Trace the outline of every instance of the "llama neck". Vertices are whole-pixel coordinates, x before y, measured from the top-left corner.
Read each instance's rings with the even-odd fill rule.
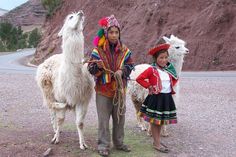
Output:
[[[63,51],[64,59],[65,62],[74,64],[78,63],[82,63],[84,56],[84,38],[82,33],[75,33],[77,34],[72,34],[68,36],[66,37],[68,38],[63,38],[63,42],[62,47]]]
[[[181,76],[180,75],[182,68],[183,64],[183,60],[184,56],[182,55],[180,56],[176,55],[174,56],[169,56],[170,61],[173,65],[175,68],[177,75],[177,76]]]

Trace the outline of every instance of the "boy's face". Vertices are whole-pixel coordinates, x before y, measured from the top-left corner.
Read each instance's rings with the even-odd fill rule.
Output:
[[[116,44],[118,42],[119,38],[119,31],[117,27],[113,26],[108,30],[108,38],[109,42],[114,43],[112,44]]]
[[[159,66],[163,67],[167,65],[168,61],[168,55],[167,50],[166,52],[159,54],[158,58],[157,56],[156,62]]]

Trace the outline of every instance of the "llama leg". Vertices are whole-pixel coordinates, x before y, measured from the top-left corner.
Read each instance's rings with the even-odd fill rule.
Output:
[[[136,103],[134,101],[133,103],[135,107],[136,113],[137,124],[140,129],[141,127],[141,117],[138,115],[139,111],[139,110]]]
[[[137,111],[136,115],[138,123],[138,127],[140,127],[142,131],[146,131],[147,129],[146,124],[145,126],[145,121],[143,120],[144,119],[139,116],[138,116],[137,112],[138,113]]]
[[[53,127],[54,132],[55,134],[57,129],[56,126],[57,128],[56,121],[56,113],[52,108],[50,111],[51,123]]]
[[[54,133],[56,133],[57,127],[57,123],[56,110],[61,109],[63,109],[63,105],[65,108],[66,104],[65,103],[51,102],[50,101],[50,105],[52,106],[52,110],[51,108],[50,111],[51,123],[53,127]]]
[[[161,130],[161,135],[164,137],[170,136],[169,135],[167,131],[167,126],[165,125],[164,124]]]
[[[64,110],[62,109],[60,110],[55,110],[56,114],[56,131],[52,140],[51,139],[51,143],[55,144],[59,143],[60,128],[64,121],[65,117],[65,108]]]
[[[152,136],[151,125],[149,122],[148,127],[147,134],[148,136]]]
[[[131,98],[134,105],[136,111],[136,115],[137,121],[138,124],[137,124],[139,128],[141,128],[142,131],[146,131],[147,129],[143,120],[139,115],[138,117],[138,112],[140,111],[142,103],[141,103],[137,100],[135,95],[131,95]]]
[[[88,147],[85,143],[84,136],[83,128],[84,124],[84,119],[87,112],[87,105],[80,104],[82,105],[76,105],[75,113],[76,115],[76,125],[78,132],[80,145],[80,149],[84,150],[85,149]]]

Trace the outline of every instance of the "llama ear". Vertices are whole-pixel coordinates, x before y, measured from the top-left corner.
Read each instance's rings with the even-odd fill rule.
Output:
[[[163,39],[168,43],[170,43],[170,39],[168,37],[164,36],[163,35]]]
[[[59,32],[58,35],[60,37],[62,37],[64,28],[64,25]]]
[[[170,39],[172,39],[177,38],[172,34],[171,33]]]

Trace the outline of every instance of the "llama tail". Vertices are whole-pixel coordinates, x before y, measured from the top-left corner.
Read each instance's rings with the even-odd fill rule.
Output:
[[[43,105],[50,107],[48,108],[53,108],[52,104],[55,100],[53,92],[52,73],[51,75],[51,72],[43,65],[45,64],[42,64],[38,66],[36,76],[35,78],[38,85],[41,91],[43,98]]]
[[[44,75],[37,75],[36,78],[38,85],[40,88],[42,93],[43,99],[43,103],[44,105],[49,107],[51,109],[62,109],[66,107],[68,105],[65,103],[56,102],[54,95],[53,88],[52,80],[50,75],[47,75],[45,72]]]

